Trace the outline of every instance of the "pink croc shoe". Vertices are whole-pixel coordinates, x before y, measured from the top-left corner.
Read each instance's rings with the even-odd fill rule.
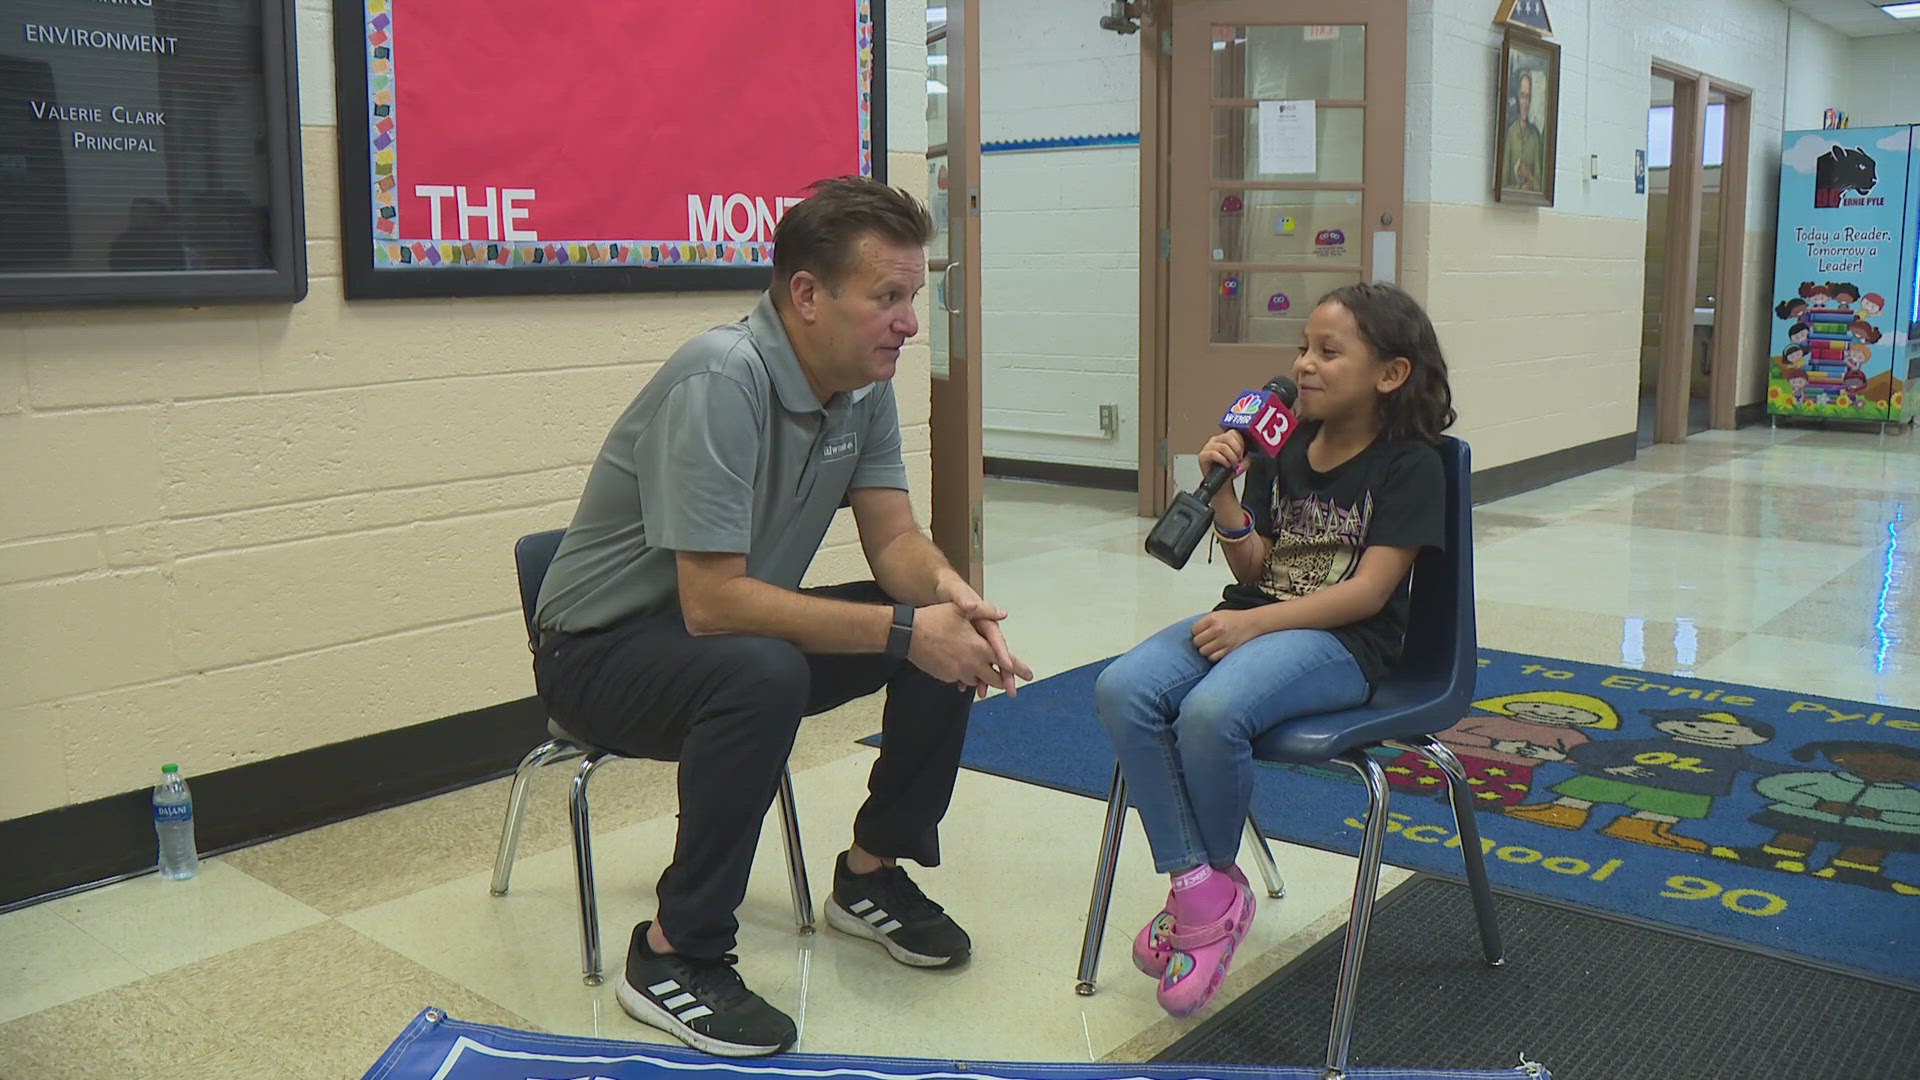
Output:
[[[1250,928],[1256,908],[1254,894],[1243,878],[1233,882],[1233,894],[1225,912],[1209,923],[1191,927],[1175,918],[1175,928],[1166,940],[1174,950],[1160,979],[1156,994],[1158,1002],[1171,1016],[1184,1017],[1194,1014],[1211,1002],[1228,972],[1234,952]]]
[[[1171,910],[1173,906],[1173,894],[1171,889],[1163,909],[1139,931],[1135,938],[1132,953],[1133,962],[1141,972],[1157,979],[1163,975],[1175,950],[1168,940],[1174,931],[1174,920]],[[1242,886],[1248,886],[1248,879],[1237,864],[1231,864],[1226,871],[1229,878]]]

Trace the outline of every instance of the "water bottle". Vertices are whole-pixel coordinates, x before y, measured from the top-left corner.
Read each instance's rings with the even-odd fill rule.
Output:
[[[178,764],[169,763],[162,766],[162,781],[154,788],[152,797],[154,821],[159,843],[159,871],[165,880],[185,880],[195,876],[200,868],[195,846],[192,801],[188,786],[179,774]]]

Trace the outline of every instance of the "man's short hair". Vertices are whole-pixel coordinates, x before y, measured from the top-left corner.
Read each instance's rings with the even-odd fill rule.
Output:
[[[813,273],[834,295],[855,265],[857,241],[868,234],[886,241],[926,246],[934,237],[934,224],[925,206],[907,192],[866,177],[849,175],[817,181],[810,186],[810,196],[787,209],[774,233],[773,296],[784,305],[792,275],[803,270]]]

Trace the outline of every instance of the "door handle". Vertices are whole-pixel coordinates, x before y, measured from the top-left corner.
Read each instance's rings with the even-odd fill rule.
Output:
[[[950,279],[951,271],[957,267],[961,267],[961,262],[955,261],[948,264],[942,272],[939,291],[942,309],[950,315],[962,313],[963,307],[953,305],[951,301]]]

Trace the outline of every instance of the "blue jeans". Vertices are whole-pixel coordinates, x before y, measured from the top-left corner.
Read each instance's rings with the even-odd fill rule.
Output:
[[[1204,658],[1192,643],[1191,628],[1201,615],[1168,626],[1111,663],[1097,679],[1095,707],[1109,735],[1160,872],[1175,873],[1206,862],[1222,867],[1235,859],[1248,810],[1253,781],[1252,740],[1290,719],[1359,705],[1367,700],[1371,690],[1352,654],[1332,634],[1322,630],[1285,630],[1254,637],[1214,664]]]

